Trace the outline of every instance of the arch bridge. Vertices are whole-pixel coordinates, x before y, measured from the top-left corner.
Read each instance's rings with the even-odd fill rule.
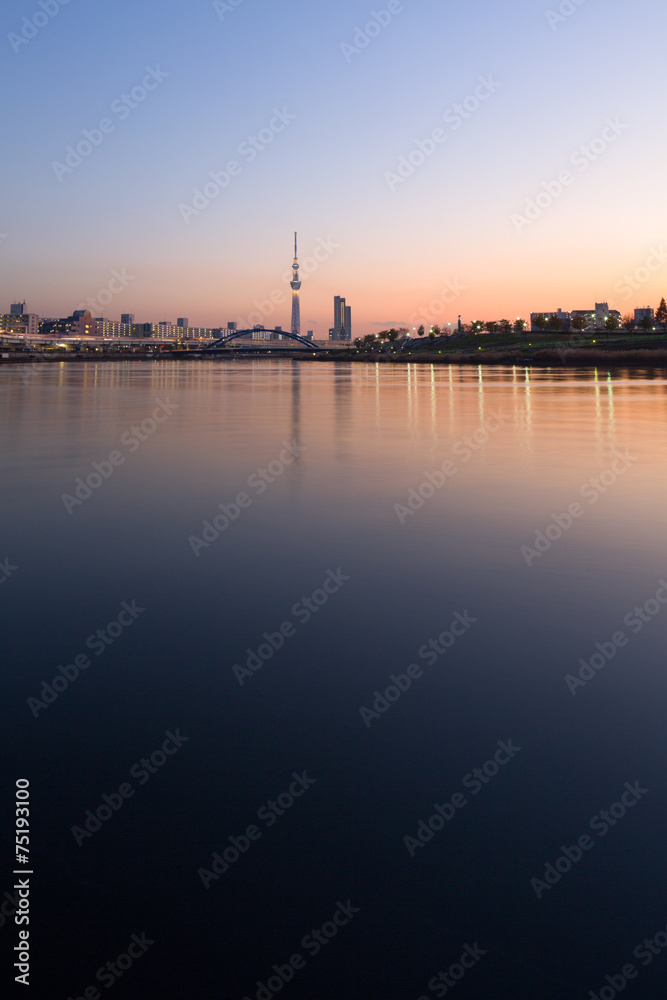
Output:
[[[232,331],[226,334],[202,350],[202,354],[207,353],[213,353],[221,350],[235,340],[243,338],[246,343],[256,346],[261,343],[269,345],[272,341],[268,339],[255,340],[247,336],[260,333],[265,334],[273,334],[299,343],[303,349],[314,351],[323,350],[320,346],[297,334],[280,329],[271,329],[260,327],[256,327],[249,329]]]

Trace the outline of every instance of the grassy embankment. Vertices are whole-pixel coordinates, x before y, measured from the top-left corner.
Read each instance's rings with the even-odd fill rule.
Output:
[[[413,341],[406,347],[384,344],[338,352],[328,351],[312,356],[308,360],[347,360],[359,362],[534,365],[551,367],[604,365],[631,367],[667,367],[667,334],[662,332],[653,334],[639,333],[630,334],[620,331],[612,334],[602,333],[572,336],[562,335],[508,334],[470,335],[448,339]]]

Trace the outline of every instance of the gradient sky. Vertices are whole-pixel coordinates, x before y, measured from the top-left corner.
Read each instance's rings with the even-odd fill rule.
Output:
[[[388,3],[342,0],[334,4],[240,0],[215,5],[207,0],[69,0],[25,45],[12,40],[41,9],[37,0],[9,0],[2,6],[4,125],[0,219],[0,312],[20,298],[42,316],[66,315],[109,285],[114,270],[127,274],[127,286],[96,312],[114,320],[131,311],[139,322],[188,317],[194,326],[246,320],[276,290],[285,296],[266,317],[288,328],[290,308],[285,274],[291,263],[293,230],[298,229],[302,262],[320,245],[330,247],[302,287],[302,327],[324,338],[333,321],[333,295],[343,294],[352,307],[354,336],[399,323],[414,324],[421,308],[432,322],[526,316],[529,311],[586,308],[603,299],[622,311],[657,303],[667,291],[667,237],[663,201],[667,138],[664,124],[664,0],[586,0],[560,6],[575,12],[550,26],[546,11],[559,11],[557,0],[393,0],[393,16],[362,49],[351,51],[357,29]],[[241,166],[226,189],[186,223],[180,208],[233,159]],[[115,126],[76,168],[58,178],[53,165],[106,117]],[[296,117],[252,160],[238,151],[244,140],[268,127],[276,108]],[[124,119],[111,105],[141,83],[149,66],[169,74]],[[391,183],[387,176],[439,127],[446,138],[405,180]],[[566,169],[572,181],[526,225],[517,220],[531,200]],[[444,115],[475,92],[481,78],[493,80],[493,91],[465,121]],[[602,135],[607,118],[619,124],[585,171],[577,151]],[[634,275],[637,290],[624,289],[625,274]]]

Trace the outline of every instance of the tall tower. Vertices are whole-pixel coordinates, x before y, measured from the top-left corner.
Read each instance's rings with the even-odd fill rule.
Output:
[[[300,294],[301,282],[299,276],[299,267],[297,255],[297,234],[295,231],[295,250],[294,259],[292,267],[293,271],[293,275],[291,283],[292,295],[292,308],[291,331],[294,334],[300,335]]]
[[[338,341],[351,341],[351,307],[347,306],[345,298],[338,296],[334,296],[334,335],[332,339]]]

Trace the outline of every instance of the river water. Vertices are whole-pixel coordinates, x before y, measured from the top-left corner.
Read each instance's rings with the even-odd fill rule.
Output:
[[[261,360],[40,365],[0,369],[3,513],[0,600],[3,627],[4,797],[10,811],[15,778],[31,781],[33,978],[38,995],[76,998],[113,987],[118,998],[413,998],[449,995],[498,998],[611,996],[632,963],[633,997],[656,997],[667,970],[665,879],[665,705],[667,380],[655,372],[329,364]],[[4,947],[16,944],[10,904],[0,927]],[[133,957],[122,977],[105,967],[123,953]],[[0,893],[13,885],[8,865]]]

